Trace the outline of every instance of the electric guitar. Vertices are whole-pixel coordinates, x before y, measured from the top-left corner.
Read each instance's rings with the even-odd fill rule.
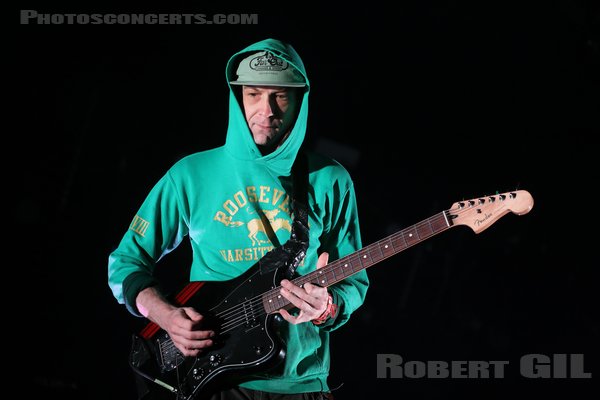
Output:
[[[280,293],[280,282],[284,277],[284,271],[278,269],[266,274],[261,274],[257,263],[241,276],[231,280],[220,282],[191,281],[175,296],[174,303],[193,307],[207,318],[212,327],[217,333],[215,344],[195,357],[184,357],[174,345],[168,334],[152,321],[133,337],[129,363],[135,372],[151,382],[146,385],[150,391],[159,391],[178,400],[202,400],[222,384],[240,381],[251,374],[265,371],[277,365],[284,359],[286,348],[279,335],[279,327],[286,321],[276,312],[282,308],[294,308]],[[461,225],[468,226],[477,234],[483,231],[509,212],[522,216],[532,209],[534,201],[529,192],[522,190],[509,192],[456,202],[450,208],[352,253],[308,274],[294,278],[292,282],[299,286],[309,282],[323,287],[327,287],[450,228]]]

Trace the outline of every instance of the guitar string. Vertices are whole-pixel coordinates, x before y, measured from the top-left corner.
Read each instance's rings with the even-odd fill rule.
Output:
[[[227,321],[220,326],[227,329],[221,332],[226,332],[236,328],[244,324],[242,321],[248,320],[249,315],[246,310],[250,309],[252,318],[260,317],[265,314],[261,310],[265,308],[260,306],[264,297],[272,296],[278,292],[281,287],[279,286],[242,303],[238,304],[217,314]],[[393,241],[411,230],[419,228],[430,223],[432,218],[437,218],[444,212],[441,212],[436,215],[394,234],[382,239],[374,244]],[[299,286],[311,281],[310,274],[296,278],[293,282]],[[328,266],[329,268],[323,267],[323,272],[326,276],[342,263],[340,259]],[[466,208],[459,208],[453,212],[452,209],[447,210],[448,213],[457,214],[461,214],[470,210],[470,206]],[[361,259],[357,253],[345,261],[350,264]],[[420,237],[419,242],[425,240],[439,232]],[[382,250],[380,250],[383,256],[381,260],[376,260],[378,262],[397,253],[387,256],[384,255]],[[373,256],[370,248],[367,252],[373,262]],[[286,298],[284,306],[290,303]],[[407,249],[410,245],[402,249],[403,250]],[[281,298],[280,294],[277,298]],[[451,227],[452,225],[444,228]]]
[[[233,319],[231,319],[225,324],[223,326],[234,323],[220,333],[225,333],[243,325],[243,323],[235,325],[236,322],[246,319],[247,315],[244,311],[239,309],[239,304],[216,315],[222,316],[228,314],[230,314],[226,319],[232,317],[231,314],[237,312],[241,313],[239,317],[234,314]],[[258,300],[262,300],[268,293],[276,293],[280,286],[254,298],[247,302],[241,304],[242,306],[246,305],[253,311],[258,311],[257,315],[260,317],[265,314],[266,308],[257,306],[260,304]],[[426,221],[422,221],[412,226],[380,240],[374,243],[374,244],[383,242],[389,240],[393,247],[392,241],[411,229],[418,229],[418,227],[424,225],[425,223],[430,224],[432,218],[428,218]],[[311,280],[307,276],[312,274],[310,274],[294,279],[293,282],[296,283],[302,281],[302,285]],[[328,272],[333,272],[333,267],[337,264],[342,264],[340,259],[337,263],[333,263],[329,266],[331,271],[323,271],[327,275]],[[459,208],[454,214],[462,213],[469,210],[469,208]],[[356,254],[354,256],[350,256],[347,261],[352,263],[353,257],[360,260],[359,254]],[[420,238],[419,242],[441,232],[441,231]],[[175,346],[171,339],[166,345],[172,348]],[[448,213],[452,212],[452,209],[448,209]],[[445,227],[446,229],[453,226],[453,225]],[[402,251],[411,246],[406,246]],[[444,211],[440,213],[441,215],[447,211]],[[397,254],[394,253],[387,257]],[[372,253],[368,250],[369,255]],[[371,255],[371,262],[373,259]],[[387,258],[386,256],[381,259]],[[356,252],[356,253],[360,252],[360,250]],[[381,250],[383,256],[383,251]]]
[[[271,296],[279,291],[282,286],[278,286],[243,303],[234,305],[228,309],[216,314],[227,321],[220,326],[223,328],[220,333],[225,333],[244,325],[242,321],[247,320],[247,313],[243,310],[244,306],[251,309],[253,315],[261,317],[267,313],[265,308],[261,307],[263,298],[268,295]],[[441,212],[436,215],[373,243],[373,245],[387,241],[391,242],[413,229],[417,230],[420,227],[431,223],[431,219],[444,214],[461,214],[471,209],[471,207],[460,207],[457,209],[449,209]],[[331,264],[323,267],[323,269],[328,269],[329,271],[322,270],[326,275],[344,261],[350,264],[354,261],[360,260],[359,251],[368,249],[371,245],[348,256],[335,261]],[[294,284],[300,283],[299,287],[310,281],[310,276],[312,273],[293,279]],[[419,242],[442,232],[440,231],[420,238]],[[167,344],[171,348],[176,347],[171,339]],[[394,253],[377,261],[378,262],[398,253]],[[455,225],[445,226],[445,230]],[[407,246],[400,251],[405,250],[411,246]],[[286,300],[286,305],[290,303]],[[468,203],[468,200],[462,203]],[[372,253],[368,250],[369,255]],[[407,243],[404,237],[405,244]]]
[[[281,299],[281,294],[277,294],[281,288],[281,286],[276,287],[260,295],[258,295],[242,303],[237,304],[228,309],[216,314],[220,318],[228,320],[224,325],[225,326],[229,323],[237,322],[236,317],[244,319],[247,315],[245,312],[244,308],[249,308],[253,310],[255,306],[262,303],[264,298],[274,297],[276,295]],[[344,262],[351,265],[355,263],[360,262],[361,258],[359,254],[354,254],[349,257],[350,258],[337,260],[327,266],[320,269],[321,275],[325,274],[326,276],[334,271],[336,267]],[[301,286],[312,280],[312,273],[294,279],[292,282],[297,285]],[[390,237],[382,240],[393,240],[397,237]]]
[[[281,287],[277,286],[276,288],[272,289],[245,302],[231,307],[215,315],[222,317],[226,322],[222,324],[220,333],[225,333],[245,324],[243,321],[248,320],[248,314],[244,309],[251,309],[251,315],[257,317],[261,317],[267,313],[265,308],[260,306],[265,296],[271,296],[279,291]],[[393,245],[392,241],[396,239],[413,229],[418,230],[420,227],[431,223],[432,218],[436,218],[445,213],[457,214],[461,214],[470,210],[473,205],[470,207],[460,207],[457,209],[449,209],[441,212],[436,215],[378,241],[372,244],[382,243],[388,241]],[[366,248],[358,251],[346,259],[342,258],[325,267],[322,272],[326,275],[331,272],[340,264],[344,261],[350,264],[354,261],[360,260],[359,252],[362,250],[367,250],[372,262],[373,260],[371,249]],[[311,280],[312,273],[297,278],[292,281],[296,284],[303,285]],[[433,233],[419,239],[420,242],[442,231]],[[386,257],[380,249],[383,258],[377,262],[396,254],[396,252]],[[400,251],[405,250],[411,246],[407,246]],[[290,303],[286,300],[284,306]],[[451,225],[444,228],[446,229],[455,225]],[[464,201],[465,204],[470,201]],[[406,239],[404,239],[406,245]]]
[[[233,319],[229,315],[229,320],[225,323],[221,325],[221,328],[225,328],[220,332],[225,333],[240,326],[244,325],[247,320],[261,317],[267,313],[265,308],[261,307],[262,303],[262,299],[255,301],[250,305],[245,305],[245,308],[250,308],[252,312],[249,315],[244,309],[238,309],[237,315],[234,314]],[[348,264],[359,261],[362,258],[357,255],[347,260]],[[310,279],[299,279],[293,283],[299,284],[298,287],[310,281]],[[290,303],[286,298],[285,303],[282,307]],[[279,285],[274,291],[274,295],[280,287]],[[324,271],[326,276],[330,271]],[[424,239],[434,235],[429,235],[423,238]],[[388,257],[383,257],[380,261]],[[267,296],[268,291],[263,296]],[[279,299],[281,295],[277,295]]]
[[[243,325],[244,321],[265,315],[262,311],[265,307],[260,307],[264,297],[272,296],[277,293],[281,287],[279,286],[243,303],[238,304],[217,314],[227,320],[220,328],[227,328],[221,332],[224,333]],[[382,243],[387,241],[391,242],[412,229],[418,229],[424,225],[430,224],[432,218],[439,218],[443,211],[427,220],[418,223],[412,226],[374,243]],[[342,263],[340,259],[328,266],[329,268],[324,267],[322,271],[326,276]],[[296,278],[293,282],[300,286],[312,280],[309,274]],[[361,259],[359,254],[356,254],[344,261],[350,264]],[[419,242],[439,233],[431,231],[433,233],[420,238]],[[469,210],[469,208],[460,208],[452,214],[462,213]],[[373,257],[372,248],[366,251],[373,262]],[[395,254],[385,256],[382,250],[380,250],[382,257],[378,262]],[[284,306],[290,303],[286,298]],[[409,245],[401,250],[408,249]],[[453,212],[450,208],[447,212]],[[250,314],[246,311],[250,309]],[[277,298],[281,298],[280,294]]]
[[[256,296],[255,298],[243,303],[235,305],[228,316],[223,318],[227,321],[220,326],[228,331],[237,327],[243,324],[235,324],[243,321],[260,317],[265,314],[261,311],[266,311],[263,305],[263,297],[274,296],[276,293],[278,298],[282,298],[280,294],[277,294],[280,290],[281,286],[277,286],[277,287],[268,291],[261,295]],[[295,278],[292,282],[300,286],[312,280],[307,276]],[[347,261],[350,263],[360,260],[360,257],[357,255]],[[334,265],[332,262],[331,266],[331,270],[333,270]],[[287,304],[282,305],[282,307],[290,303],[286,300]],[[323,271],[326,276],[328,271]],[[249,309],[249,314],[244,308]],[[316,282],[312,282],[311,283],[316,284]]]
[[[257,319],[268,313],[262,304],[263,298],[273,296],[280,291],[281,285],[277,287],[254,297],[242,303],[237,304],[214,315],[224,320],[220,327],[219,333],[224,334],[246,324],[249,319]],[[371,254],[367,247],[323,267],[323,272],[326,276],[342,263],[346,263],[352,265],[356,262],[362,265],[361,258],[359,253],[363,250],[367,250]],[[442,212],[430,218],[373,243],[372,245],[389,241],[390,243],[412,229],[418,229],[423,226],[430,224],[431,218],[438,218],[444,213]],[[300,286],[312,280],[310,273],[296,278],[291,282]],[[175,347],[173,342],[169,340],[169,347]],[[433,234],[423,237],[420,241],[433,236]],[[286,298],[284,306],[290,303]],[[406,246],[400,252],[404,250],[411,246]],[[253,317],[248,319],[249,315]],[[394,253],[389,256],[397,254]]]

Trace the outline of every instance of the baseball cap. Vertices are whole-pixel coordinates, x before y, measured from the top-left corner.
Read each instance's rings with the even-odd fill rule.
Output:
[[[238,76],[236,80],[230,81],[230,84],[237,85],[271,86],[292,87],[301,87],[306,86],[305,80],[302,74],[294,67],[286,61],[269,51],[261,51],[252,54],[241,61],[236,72]]]

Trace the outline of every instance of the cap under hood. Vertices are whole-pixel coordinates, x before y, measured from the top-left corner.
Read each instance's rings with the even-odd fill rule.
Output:
[[[292,46],[279,40],[273,39],[265,39],[249,46],[233,55],[227,63],[226,76],[230,91],[229,112],[229,120],[225,148],[235,158],[246,160],[255,160],[263,164],[279,176],[286,176],[290,174],[292,165],[305,137],[307,127],[309,83],[303,63],[298,54]],[[299,71],[304,77],[306,84],[297,118],[290,135],[281,146],[268,155],[263,155],[255,143],[245,118],[243,111],[229,82],[236,78],[236,71],[240,60],[252,53],[259,51],[269,51],[286,61]]]

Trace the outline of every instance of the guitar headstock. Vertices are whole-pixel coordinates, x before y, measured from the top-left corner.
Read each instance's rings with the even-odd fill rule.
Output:
[[[532,208],[534,203],[533,198],[530,193],[524,190],[517,190],[494,195],[487,195],[482,197],[465,200],[454,203],[447,213],[453,225],[465,225],[471,228],[475,233],[479,233],[486,229],[503,216],[510,212],[519,215],[527,214]]]

